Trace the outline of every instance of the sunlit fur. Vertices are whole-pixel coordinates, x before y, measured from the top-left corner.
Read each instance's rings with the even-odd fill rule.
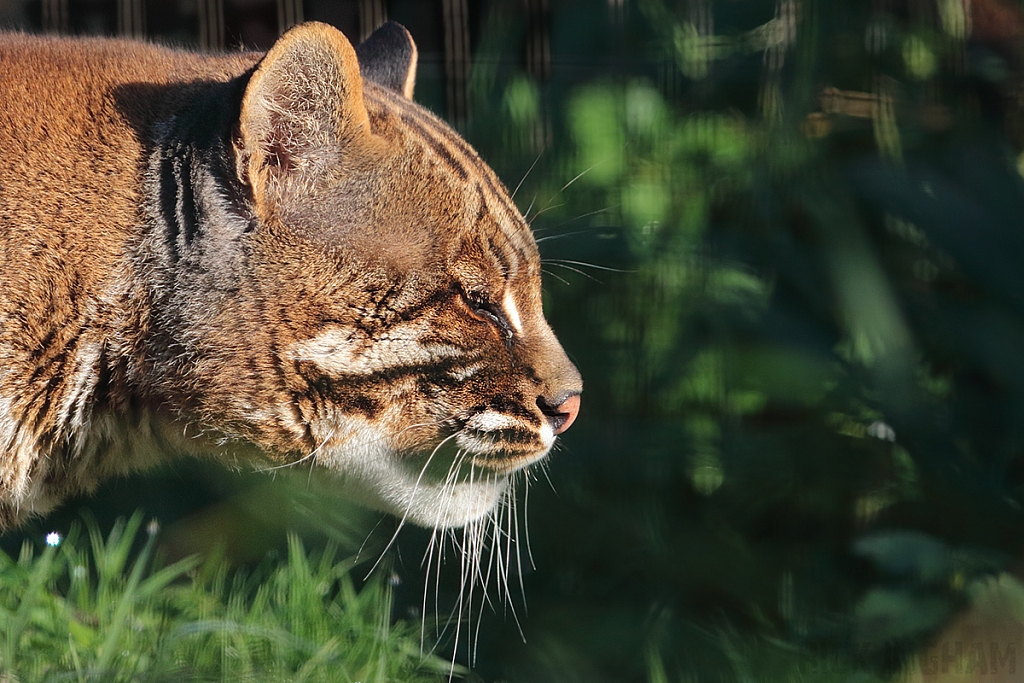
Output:
[[[272,469],[312,463],[336,479],[338,493],[437,531],[466,525],[463,549],[478,548],[488,528],[499,538],[513,533],[511,478],[550,452],[561,417],[555,409],[570,395],[574,418],[581,380],[544,318],[541,302],[541,260],[530,228],[491,169],[450,127],[410,100],[417,54],[407,30],[389,23],[356,52],[338,30],[313,22],[288,31],[267,54],[202,55],[129,41],[0,35],[0,468],[0,529],[112,476],[186,454]],[[512,558],[495,550],[494,562],[506,566]],[[465,575],[471,584],[482,570],[479,566]]]

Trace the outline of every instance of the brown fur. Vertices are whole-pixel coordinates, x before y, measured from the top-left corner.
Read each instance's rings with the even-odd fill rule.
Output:
[[[495,175],[455,133],[404,96],[361,77],[354,49],[338,31],[322,24],[304,24],[285,35],[267,54],[199,55],[139,43],[101,39],[77,40],[11,35],[0,37],[0,347],[0,528],[109,476],[181,454],[211,455],[226,460],[261,458],[284,464],[310,459],[337,473],[344,494],[427,525],[461,524],[483,515],[500,499],[507,474],[545,455],[559,426],[575,417],[581,380],[542,316],[539,255],[528,228]],[[403,62],[366,68],[411,92],[415,52],[410,39]],[[392,24],[388,41],[409,35]]]

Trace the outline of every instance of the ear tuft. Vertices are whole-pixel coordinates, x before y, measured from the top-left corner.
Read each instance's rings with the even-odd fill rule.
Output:
[[[369,121],[363,100],[362,83],[358,61],[353,47],[340,31],[326,24],[311,22],[294,27],[284,34],[258,64],[246,87],[239,119],[240,139],[239,170],[251,187],[257,200],[263,195],[271,174],[314,172],[318,164],[331,157],[330,150],[352,145],[369,134]]]
[[[399,23],[387,21],[356,48],[360,68],[363,78],[395,91],[411,99],[415,83],[418,55],[416,46],[409,31]]]

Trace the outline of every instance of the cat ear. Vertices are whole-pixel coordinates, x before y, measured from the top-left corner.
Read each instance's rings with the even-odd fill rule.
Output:
[[[415,83],[418,55],[418,51],[410,33],[399,23],[387,21],[356,48],[360,67],[363,78],[395,91],[411,99]]]
[[[287,175],[317,173],[325,163],[336,156],[331,152],[357,143],[370,135],[369,121],[364,102],[358,61],[353,47],[341,32],[326,24],[310,22],[295,27],[283,35],[257,65],[246,87],[241,106],[239,125],[240,138],[237,159],[239,176],[251,186],[257,204],[262,203],[268,189],[280,178]]]

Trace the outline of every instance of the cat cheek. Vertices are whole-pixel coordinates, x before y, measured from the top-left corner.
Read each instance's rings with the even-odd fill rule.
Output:
[[[458,348],[448,344],[430,341],[430,328],[422,323],[406,323],[387,330],[372,338],[359,328],[345,327],[330,328],[310,339],[293,344],[286,354],[289,360],[297,362],[313,362],[327,375],[335,377],[362,376],[366,377],[383,375],[397,370],[431,365],[440,360],[456,358],[464,353]]]
[[[447,377],[458,385],[466,382],[478,374],[484,367],[484,363],[472,363],[472,364],[453,368],[447,371]]]

